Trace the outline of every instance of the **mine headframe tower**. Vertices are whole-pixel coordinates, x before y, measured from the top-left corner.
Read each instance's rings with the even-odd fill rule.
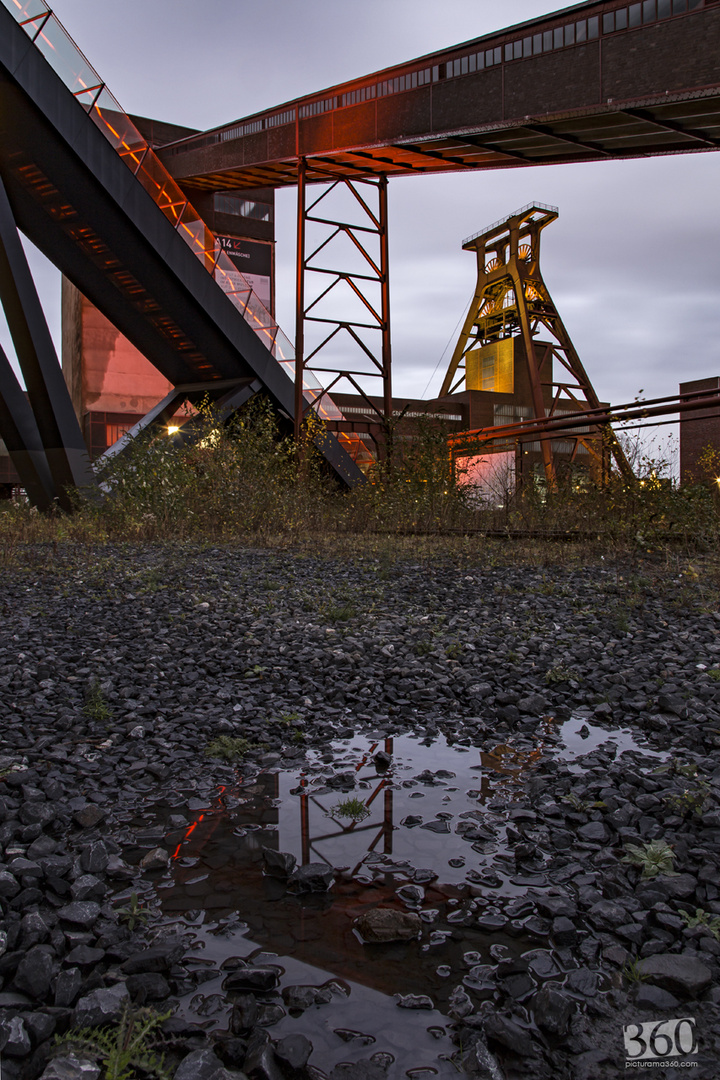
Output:
[[[463,241],[463,249],[477,252],[477,285],[440,392],[440,398],[463,388],[515,391],[515,362],[524,363],[529,387],[529,402],[535,419],[548,418],[600,406],[600,402],[540,273],[540,238],[542,230],[558,217],[558,208],[534,202]],[[623,476],[632,480],[633,472],[611,427],[586,424],[567,436],[575,441],[575,453],[582,444],[598,467],[599,475],[605,475],[609,452]],[[556,479],[551,436],[540,432],[540,445],[547,484],[554,485]],[[538,335],[549,336],[550,341],[541,341]]]

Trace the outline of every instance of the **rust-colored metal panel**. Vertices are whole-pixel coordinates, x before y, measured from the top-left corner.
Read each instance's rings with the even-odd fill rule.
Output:
[[[460,127],[491,122],[502,118],[502,69],[497,67],[490,70],[460,79],[453,79],[435,84],[432,89],[432,131],[440,132]]]
[[[268,155],[271,160],[291,156],[295,154],[296,144],[296,128],[295,124],[289,124],[281,127],[270,129],[267,134],[268,140]]]
[[[334,132],[336,146],[357,146],[375,141],[378,137],[376,121],[376,105],[380,106],[385,102],[370,101],[339,110],[335,113]],[[382,112],[380,107],[377,112]]]
[[[432,92],[430,86],[379,99],[377,103],[377,137],[388,141],[424,133],[431,130],[432,112]]]
[[[602,60],[603,98],[626,99],[642,94],[657,93],[717,83],[718,56],[720,52],[720,6],[698,10],[691,17],[658,23],[625,33],[610,36],[603,41]]]
[[[504,89],[504,117],[509,119],[531,115],[535,116],[600,103],[600,47],[597,41],[584,46],[561,52],[553,52],[526,59],[522,63],[506,65]]]
[[[334,114],[331,112],[304,119],[299,121],[300,155],[312,154],[333,149],[334,145],[333,122]]]

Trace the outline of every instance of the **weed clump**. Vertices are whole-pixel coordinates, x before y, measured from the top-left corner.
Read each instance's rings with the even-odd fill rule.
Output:
[[[346,818],[355,822],[363,820],[370,815],[370,811],[363,801],[357,797],[351,797],[342,800],[330,809],[330,815],[341,818]]]
[[[207,744],[204,751],[206,756],[223,760],[229,762],[241,761],[252,749],[260,749],[260,746],[254,746],[244,737],[229,736],[224,734],[219,736]]]

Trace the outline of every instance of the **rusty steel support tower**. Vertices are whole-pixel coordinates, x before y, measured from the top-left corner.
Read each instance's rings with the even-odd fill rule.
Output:
[[[384,428],[386,451],[392,408],[388,228],[388,181],[386,176],[344,178],[312,162],[312,187],[308,181],[308,165],[302,158],[298,166],[295,394],[295,438],[300,439],[302,424],[310,409],[315,408],[332,431],[339,421],[321,407],[331,390],[357,393]],[[381,384],[382,410],[372,400],[368,380]],[[317,373],[325,387],[308,393],[308,385],[314,385],[313,373]],[[359,214],[353,221],[347,220],[349,203]],[[354,303],[354,314],[348,318],[347,298]],[[345,215],[341,216],[338,196],[344,196]],[[308,333],[314,329],[316,333],[311,341]]]
[[[534,202],[463,241],[463,249],[477,252],[477,285],[440,392],[441,397],[460,389],[489,389],[510,392],[515,391],[515,364],[520,355],[526,369],[534,419],[548,418],[601,406],[597,396],[543,280],[540,269],[540,238],[542,230],[559,216],[557,208]],[[575,452],[583,444],[604,475],[608,449],[622,475],[631,480],[633,472],[610,426],[586,426],[564,436],[575,440]],[[551,435],[544,431],[539,436],[546,481],[553,486],[556,480]],[[548,342],[538,339],[541,332],[552,339]],[[560,370],[556,378],[553,369],[556,360]],[[515,348],[519,337],[523,347]]]

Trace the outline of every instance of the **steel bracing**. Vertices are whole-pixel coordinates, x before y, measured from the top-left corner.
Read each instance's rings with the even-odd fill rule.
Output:
[[[326,400],[330,392],[357,392],[386,433],[392,413],[387,177],[337,179],[328,173],[325,184],[306,185],[306,169],[301,161],[298,177],[298,230],[297,243],[295,421],[298,440],[304,414]],[[324,387],[313,400],[304,402],[299,388],[305,385],[309,371],[315,373]],[[334,201],[340,193],[349,196],[349,205],[360,215],[351,221],[339,216]],[[347,255],[340,249],[339,260],[332,257],[342,241],[348,241],[360,269],[350,269]],[[369,395],[379,379],[382,409],[377,408]],[[350,348],[353,362],[335,360],[338,352]],[[330,427],[344,423],[343,416],[327,417]],[[355,301],[356,317],[348,314],[348,303]],[[387,433],[377,451],[387,451]],[[311,342],[308,335],[312,329],[317,333]]]

